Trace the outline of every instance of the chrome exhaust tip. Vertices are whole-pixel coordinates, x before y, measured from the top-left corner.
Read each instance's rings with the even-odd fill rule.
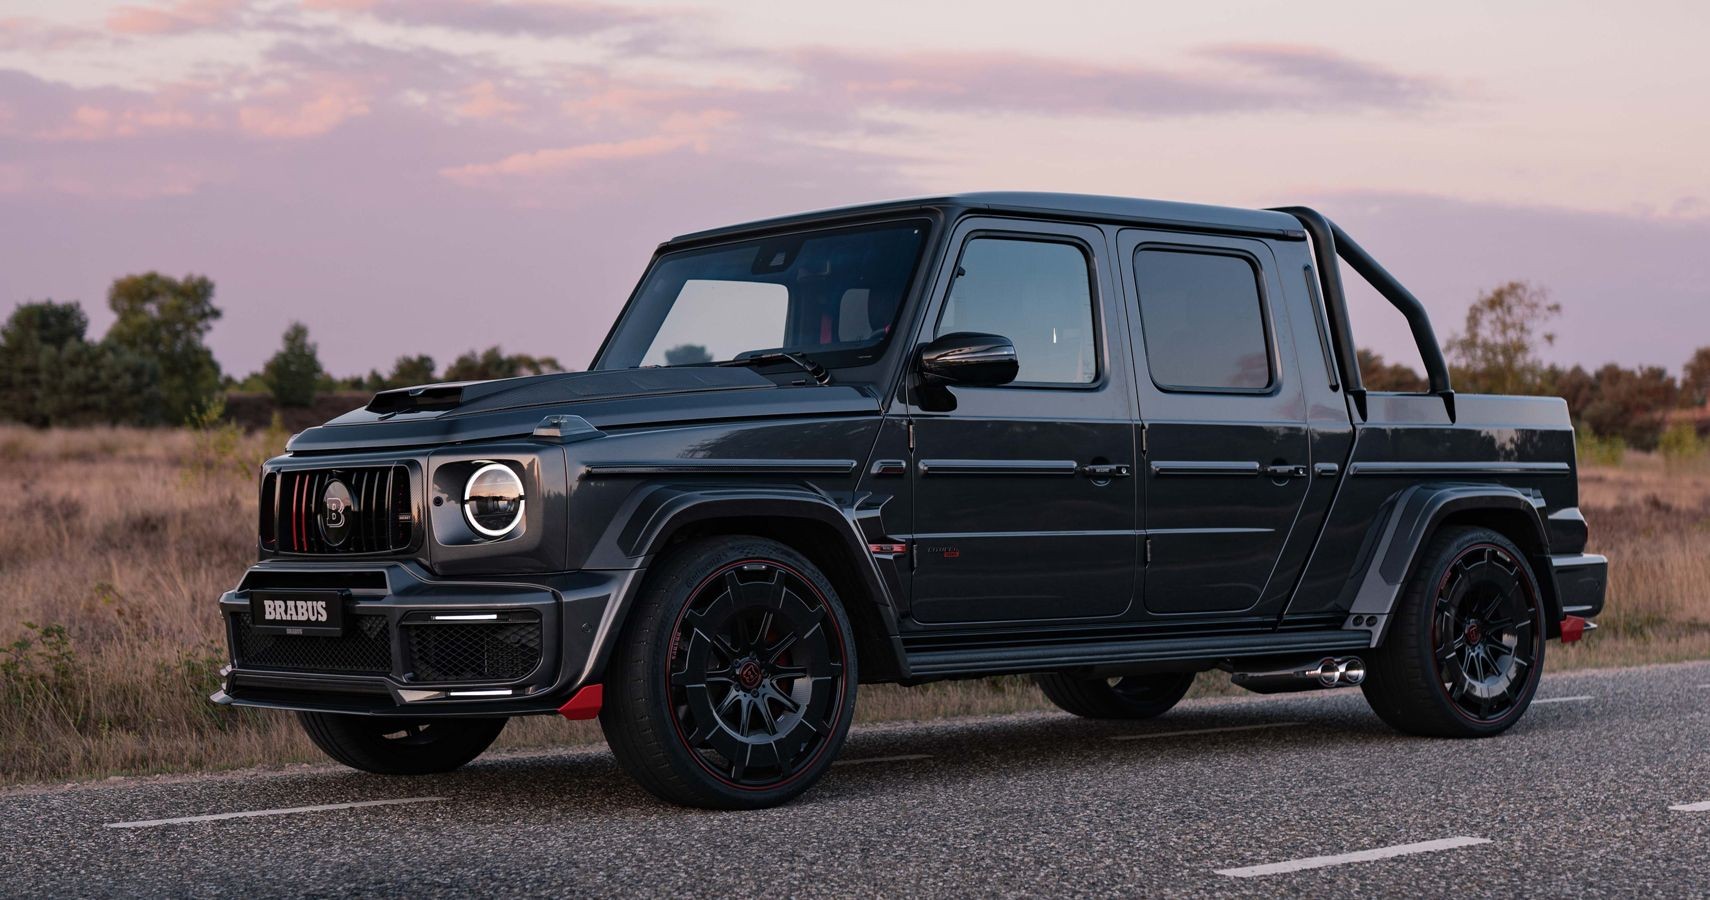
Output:
[[[1366,666],[1359,657],[1322,657],[1315,660],[1310,657],[1289,667],[1252,670],[1231,667],[1232,681],[1236,685],[1258,693],[1274,693],[1360,685],[1366,678]]]

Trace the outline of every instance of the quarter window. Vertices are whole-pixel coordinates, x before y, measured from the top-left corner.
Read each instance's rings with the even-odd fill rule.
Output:
[[[1089,259],[1078,246],[1067,243],[1020,239],[980,237],[967,242],[935,336],[956,332],[976,332],[1000,335],[1015,343],[1019,372],[1014,382],[1040,384],[1090,384],[1098,377]]]
[[[1195,391],[1263,391],[1272,385],[1272,369],[1267,331],[1255,266],[1244,256],[1141,248],[1135,255],[1135,270],[1146,353],[1152,380],[1162,388]]]

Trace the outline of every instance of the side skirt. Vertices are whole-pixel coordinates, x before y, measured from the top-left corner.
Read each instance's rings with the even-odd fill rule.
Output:
[[[912,677],[922,679],[1051,671],[1091,666],[1112,666],[1161,662],[1214,662],[1232,658],[1325,653],[1329,654],[1370,649],[1370,632],[1359,630],[1317,630],[1234,635],[1133,639],[1083,643],[1010,647],[971,647],[909,652],[907,662]]]

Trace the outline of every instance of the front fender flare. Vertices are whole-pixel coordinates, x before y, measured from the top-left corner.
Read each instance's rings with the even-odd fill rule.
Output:
[[[898,636],[896,600],[891,586],[876,565],[863,524],[877,528],[877,508],[849,510],[809,487],[688,484],[661,483],[640,488],[626,501],[590,553],[586,569],[630,569],[634,574],[605,612],[593,642],[593,650],[578,685],[597,681],[645,580],[645,570],[681,529],[712,520],[735,518],[808,521],[829,526],[838,536],[851,568],[861,580],[885,632],[877,637],[891,658],[874,667],[875,671],[890,669],[906,677],[906,660]]]

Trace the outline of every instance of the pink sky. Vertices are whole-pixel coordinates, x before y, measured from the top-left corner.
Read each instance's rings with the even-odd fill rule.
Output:
[[[1516,277],[1544,284],[1564,308],[1554,360],[1678,365],[1710,336],[1710,53],[1710,8],[1700,2],[1449,2],[1389,8],[1363,3],[985,3],[977,5],[888,0],[855,3],[525,2],[480,5],[449,0],[177,0],[121,3],[9,0],[0,14],[0,310],[31,299],[82,300],[98,335],[109,322],[103,292],[113,276],[148,269],[212,276],[225,314],[210,341],[228,372],[256,370],[293,318],[307,322],[330,371],[355,374],[417,351],[445,360],[488,343],[584,366],[657,242],[676,233],[772,214],[908,195],[987,189],[1065,190],[1256,206],[1309,202],[1339,221],[1425,300],[1445,337],[1479,290]],[[1400,318],[1372,301],[1356,311],[1356,337],[1390,357],[1414,359]]]

